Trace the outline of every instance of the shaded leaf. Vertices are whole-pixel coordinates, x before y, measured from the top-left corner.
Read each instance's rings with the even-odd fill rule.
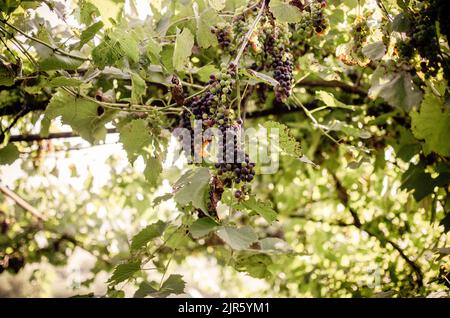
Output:
[[[183,175],[179,179],[174,186],[175,195],[174,196],[174,200],[180,205],[184,206],[191,202],[195,208],[199,208],[205,212],[208,210],[205,200],[205,195],[209,190],[210,174],[208,168],[199,168],[197,169],[193,169],[188,171]]]
[[[194,38],[191,32],[188,28],[184,28],[182,32],[177,35],[173,55],[173,66],[175,70],[180,71],[184,70],[185,66],[188,62],[188,58],[191,56],[192,50],[194,43]]]
[[[258,238],[256,234],[250,226],[246,226],[239,228],[228,226],[221,226],[217,231],[217,235],[227,244],[234,250],[244,250],[248,248],[251,244],[255,242]]]
[[[197,239],[206,235],[215,230],[218,225],[214,220],[208,217],[204,217],[199,219],[198,219],[193,223],[191,225],[189,229],[189,231],[194,238]]]
[[[167,223],[160,221],[157,222],[149,225],[143,229],[131,239],[131,251],[135,251],[141,248],[147,244],[149,242],[155,238],[162,236],[162,235],[165,230],[167,226]]]
[[[138,261],[134,261],[136,262],[131,262],[118,265],[115,269],[111,277],[108,281],[109,283],[113,284],[117,284],[126,280],[132,277],[136,272],[140,270],[140,262]]]
[[[9,142],[6,146],[0,149],[0,164],[2,165],[7,164],[11,164],[15,162],[15,160],[19,158],[19,154],[20,154],[17,148],[14,144],[10,143]]]

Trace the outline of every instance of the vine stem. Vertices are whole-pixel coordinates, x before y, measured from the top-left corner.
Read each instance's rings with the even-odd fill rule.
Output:
[[[322,131],[322,133],[336,144],[340,146],[341,144],[334,138],[325,131],[318,122],[317,120],[311,113],[295,95],[292,95],[292,97],[298,105],[302,108],[305,113],[311,120],[315,125],[317,127]]]
[[[0,22],[1,22],[13,29],[27,38],[44,46],[50,49],[54,52],[65,56],[84,61],[90,61],[90,59],[85,57],[83,57],[73,54],[66,52],[57,47],[51,45],[51,44],[29,35],[23,31],[13,25],[9,23],[5,20],[0,20]]]
[[[261,7],[259,12],[257,16],[253,22],[250,28],[244,37],[243,42],[233,62],[236,66],[236,70],[237,70],[239,61],[247,45],[250,38],[255,30],[258,23],[261,18],[265,8],[265,1],[262,1]]]

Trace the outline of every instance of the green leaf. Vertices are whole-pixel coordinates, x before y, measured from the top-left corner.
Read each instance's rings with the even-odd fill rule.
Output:
[[[129,58],[132,62],[139,62],[139,52],[138,43],[135,39],[132,33],[124,31],[117,29],[109,34],[111,41],[110,45],[119,45],[125,56]]]
[[[163,298],[169,296],[170,294],[174,294],[178,295],[184,293],[185,286],[186,284],[183,279],[182,275],[175,274],[171,274],[167,279],[162,285],[160,290],[158,292],[156,297],[161,297]]]
[[[58,76],[58,77],[53,78],[46,84],[48,87],[52,87],[71,86],[79,86],[83,83],[81,80],[74,78],[70,78],[62,76]]]
[[[139,59],[139,50],[137,42],[131,33],[123,31],[119,29],[109,30],[105,34],[103,41],[93,49],[91,54],[93,60],[98,67],[103,68],[109,65],[113,65],[124,57],[127,57],[130,61],[137,62]]]
[[[120,137],[120,141],[123,145],[123,147],[126,152],[130,163],[133,164],[138,156],[145,153],[145,147],[151,144],[152,138],[149,131],[147,123],[144,119],[136,119],[120,127],[119,128]]]
[[[297,157],[297,158],[302,156],[301,146],[299,142],[292,135],[289,129],[286,125],[273,121],[268,121],[263,124],[263,127],[267,129],[268,134],[274,133],[276,136],[278,133],[279,141],[279,146],[286,154]]]
[[[145,178],[150,185],[151,186],[156,186],[158,183],[159,177],[162,171],[162,163],[160,159],[156,157],[147,156],[149,157],[145,160],[146,162],[146,166],[144,170],[144,174]]]
[[[421,105],[419,112],[414,111],[410,114],[412,121],[412,130],[415,137],[426,142],[423,146],[425,153],[429,153],[432,151],[443,156],[450,156],[450,110],[443,105],[443,99],[431,93],[427,93]]]
[[[136,298],[143,298],[152,294],[157,293],[158,290],[152,286],[149,282],[145,281],[143,281],[140,285],[138,289],[135,293],[133,297]]]
[[[117,284],[126,280],[132,277],[136,272],[140,270],[140,263],[139,261],[136,261],[132,262],[121,264],[117,266],[116,267],[111,277],[108,281],[108,283],[113,284]]]
[[[151,63],[155,64],[159,64],[160,54],[162,50],[162,48],[160,44],[151,38],[150,38],[147,45],[145,50],[146,50],[147,57],[148,57]]]
[[[227,244],[234,250],[243,250],[248,248],[252,243],[256,242],[258,238],[256,234],[250,226],[246,226],[239,228],[228,226],[221,226],[217,231],[217,235]]]
[[[224,9],[225,8],[226,0],[208,0],[209,3],[214,10],[219,11]]]
[[[394,17],[393,21],[391,23],[392,30],[398,32],[407,32],[410,28],[411,22],[407,15],[403,12]]]
[[[386,74],[383,68],[378,68],[374,73],[372,77],[372,85],[369,91],[369,96],[372,98],[381,97],[391,105],[408,112],[414,107],[419,105],[422,99],[422,94],[418,87],[413,83],[411,74],[404,72],[390,74]]]
[[[211,31],[211,26],[215,24],[220,20],[217,14],[211,9],[207,9],[198,17],[197,22],[197,28],[196,32],[197,42],[200,47],[205,49],[211,46],[216,46],[218,42],[216,37]]]
[[[199,80],[203,82],[207,82],[210,78],[210,75],[218,73],[220,71],[213,65],[206,65],[198,69],[197,74],[199,76]]]
[[[302,16],[301,12],[298,8],[280,0],[272,0],[269,5],[270,10],[278,21],[282,22],[293,23],[301,22]]]
[[[17,158],[18,160],[20,154],[17,148],[14,144],[10,143],[4,147],[0,149],[0,163],[1,165],[10,164],[14,163]]]
[[[79,46],[80,48],[94,38],[97,33],[102,29],[104,25],[102,21],[100,21],[91,25],[82,32],[80,36],[80,41]]]
[[[146,93],[146,82],[136,73],[132,73],[131,76],[132,83],[131,102],[134,104],[142,104],[142,98]]]
[[[174,199],[179,205],[185,206],[191,202],[195,208],[201,209],[203,212],[207,212],[208,209],[205,200],[205,195],[209,190],[210,174],[208,168],[198,168],[187,171],[184,175],[183,174],[180,178],[175,184],[174,187],[175,194]]]
[[[164,282],[159,290],[153,286],[149,283],[145,281],[140,284],[139,289],[135,292],[134,297],[137,298],[143,298],[149,296],[156,298],[164,298],[172,294],[180,294],[184,293],[185,285],[186,284],[182,278],[182,276],[177,274],[171,274]]]
[[[190,239],[187,237],[185,228],[183,227],[173,226],[173,225],[166,229],[164,236],[165,246],[172,249],[176,249],[188,242]]]
[[[88,1],[84,0],[80,0],[79,5],[80,15],[79,20],[80,18],[80,22],[86,25],[90,25],[95,17],[100,15],[100,13],[98,9],[95,5]]]
[[[253,196],[252,196],[247,200],[242,202],[235,206],[238,208],[244,208],[255,212],[263,217],[268,223],[273,223],[276,219],[278,214],[274,211],[270,202],[263,202],[259,200],[258,200]]]
[[[270,256],[263,254],[257,254],[255,255],[242,255],[237,258],[234,263],[234,268],[238,271],[243,272],[247,272],[251,276],[257,278],[270,278],[271,274],[267,267],[272,264],[272,260]]]
[[[167,223],[160,221],[157,222],[149,225],[143,229],[131,239],[131,251],[135,251],[145,246],[152,240],[158,237],[162,236],[167,226]]]
[[[173,198],[173,194],[172,193],[168,193],[157,197],[154,199],[153,198],[153,203],[155,206],[161,203],[162,202],[166,201]]]
[[[191,225],[189,229],[189,231],[194,238],[197,239],[206,235],[215,230],[218,225],[214,220],[208,217],[204,217],[199,219],[198,219],[193,223]]]
[[[51,52],[47,57],[43,58],[39,61],[39,66],[42,71],[59,70],[63,69],[64,70],[76,70],[84,61],[56,53]]]
[[[416,201],[420,201],[429,195],[433,193],[435,187],[441,187],[449,184],[450,177],[450,173],[446,172],[440,173],[438,177],[432,178],[431,173],[425,172],[426,164],[422,161],[415,165],[411,164],[406,172],[403,174],[401,188],[408,190],[414,190],[413,195]]]
[[[365,45],[362,49],[362,51],[364,55],[372,60],[379,60],[383,58],[386,53],[386,48],[383,42],[382,41],[379,41]]]
[[[82,98],[78,98],[69,94],[62,90],[58,90],[51,99],[45,111],[45,120],[51,120],[61,115],[62,123],[71,126],[74,131],[79,133],[82,138],[92,143],[98,140],[103,140],[106,135],[106,129],[104,125],[111,120],[115,112],[107,111],[99,112],[100,106],[93,102]]]
[[[191,55],[194,42],[194,38],[191,32],[188,28],[184,28],[181,33],[177,34],[173,55],[173,66],[175,70],[180,71],[184,70],[186,64],[187,64],[188,60]]]

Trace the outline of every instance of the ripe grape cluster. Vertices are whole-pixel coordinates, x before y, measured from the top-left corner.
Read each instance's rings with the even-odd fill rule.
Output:
[[[235,84],[236,66],[231,62],[230,65],[222,64],[221,72],[211,75],[205,92],[186,101],[186,108],[182,113],[179,126],[189,129],[191,136],[191,153],[195,154],[194,135],[194,127],[191,120],[202,120],[202,131],[204,132],[209,128],[214,127],[220,130],[222,137],[222,144],[219,140],[219,146],[217,149],[216,177],[220,179],[224,186],[231,186],[233,183],[240,186],[238,193],[248,193],[248,187],[244,184],[253,180],[255,173],[254,169],[255,164],[250,162],[249,157],[245,153],[238,137],[242,123],[242,119],[235,117],[234,110],[229,107],[232,90]],[[203,157],[206,152],[205,148],[213,141],[211,137],[204,133],[201,153],[196,155]],[[236,195],[236,197],[245,198],[245,196]]]
[[[292,60],[293,58],[289,47],[291,34],[286,26],[276,23],[276,21],[268,19],[263,26],[264,28],[263,39],[265,55],[265,62],[264,64],[268,69],[273,70],[273,78],[278,81],[279,85],[276,86],[275,91],[275,96],[278,101],[283,101],[291,95],[293,80],[293,64]]]
[[[231,46],[233,38],[232,29],[230,24],[223,23],[219,23],[211,28],[211,32],[215,34],[217,38],[219,46],[222,49],[231,52],[233,51],[232,46]]]

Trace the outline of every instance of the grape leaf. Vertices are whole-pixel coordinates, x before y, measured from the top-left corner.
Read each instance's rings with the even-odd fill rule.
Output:
[[[158,298],[164,298],[172,294],[180,294],[184,293],[185,285],[186,284],[182,278],[182,276],[177,274],[171,274],[164,282],[159,290],[154,287],[149,283],[145,281],[140,284],[139,289],[135,292],[134,297],[137,298],[143,298],[147,296]]]
[[[408,190],[414,190],[413,195],[416,201],[420,201],[429,195],[433,193],[436,186],[441,187],[449,184],[450,177],[450,173],[446,172],[442,172],[435,178],[432,177],[430,173],[424,171],[427,165],[421,161],[416,165],[411,164],[406,172],[403,174],[402,179],[401,188]]]
[[[239,228],[234,227],[230,226],[221,226],[216,232],[219,237],[234,250],[244,250],[248,248],[252,243],[256,242],[258,238],[256,234],[250,226],[246,226]]]
[[[174,200],[180,205],[184,206],[191,202],[195,208],[200,208],[203,212],[207,212],[208,209],[205,200],[205,195],[209,190],[210,174],[208,168],[196,168],[188,171],[180,177],[178,181],[175,183],[174,188],[175,193]]]
[[[18,159],[20,153],[15,145],[11,143],[9,143],[4,147],[0,149],[0,164],[10,164],[14,163],[15,160]]]
[[[150,185],[152,186],[156,186],[159,179],[159,177],[162,171],[162,165],[161,160],[156,157],[154,157],[148,156],[145,161],[146,165],[145,169],[144,170],[144,174],[145,178]]]
[[[46,84],[48,87],[52,87],[71,86],[79,86],[83,83],[81,80],[74,78],[70,78],[62,76],[58,76],[58,77],[53,78]]]
[[[182,32],[177,34],[173,55],[173,66],[175,70],[180,71],[184,70],[185,66],[188,62],[188,58],[191,56],[192,50],[194,43],[194,38],[191,32],[188,28],[184,28]]]
[[[225,7],[226,0],[208,0],[209,3],[214,10],[219,11],[224,9]]]
[[[423,146],[425,153],[429,153],[432,151],[443,156],[450,156],[450,110],[443,105],[443,100],[437,96],[431,93],[427,93],[421,105],[419,112],[415,111],[411,112],[410,114],[412,121],[412,129],[413,133],[416,138],[425,140],[425,144]]]
[[[234,262],[234,268],[238,271],[243,272],[247,272],[251,276],[257,278],[267,278],[271,276],[271,272],[268,270],[268,266],[273,263],[271,257],[267,255],[263,254],[257,254],[255,255],[242,255],[237,258]]]
[[[280,0],[272,0],[269,5],[270,10],[273,14],[277,20],[281,22],[294,23],[300,22],[302,18],[302,15],[300,10],[296,7],[284,2]]]
[[[146,52],[147,56],[151,62],[151,63],[158,64],[159,64],[160,54],[162,50],[162,48],[160,44],[154,40],[155,39],[150,38],[146,46]]]
[[[247,200],[242,202],[236,205],[236,207],[241,209],[244,208],[255,212],[263,217],[268,223],[272,223],[276,220],[277,216],[277,214],[273,209],[270,203],[268,202],[263,202],[259,200],[258,200],[253,196],[252,196]]]
[[[99,115],[99,107],[101,107],[94,102],[73,96],[61,90],[57,90],[51,99],[45,111],[45,120],[51,120],[61,115],[62,123],[71,126],[73,130],[79,133],[82,138],[92,143],[98,140],[103,140],[106,135],[106,129],[104,125],[111,120],[115,112],[109,111],[105,111]]]
[[[362,49],[362,51],[364,55],[372,60],[378,60],[383,58],[383,57],[386,53],[386,48],[383,42],[382,41],[379,41],[365,45]]]
[[[167,226],[167,223],[160,221],[157,222],[149,225],[143,229],[131,239],[131,251],[135,251],[143,247],[144,246],[153,239],[161,236],[165,230]]]
[[[131,98],[131,102],[134,104],[142,104],[142,97],[145,95],[146,91],[146,82],[136,73],[132,73],[131,75],[132,85]]]
[[[201,237],[205,236],[214,230],[215,230],[218,225],[214,220],[208,217],[204,217],[197,220],[193,223],[191,225],[189,229],[189,231],[194,238],[197,239]]]
[[[138,156],[145,153],[145,147],[151,144],[152,138],[148,129],[147,122],[143,119],[136,119],[124,125],[119,127],[120,141],[123,145],[124,150],[127,152],[128,159],[131,164],[135,161]]]
[[[216,46],[218,42],[217,43],[217,38],[211,31],[211,25],[215,25],[220,20],[218,16],[212,9],[207,9],[199,15],[197,21],[197,28],[196,32],[197,42],[199,46],[203,48],[207,48],[211,46]]]
[[[85,44],[94,38],[97,33],[102,29],[104,25],[102,21],[100,21],[93,24],[84,30],[83,31],[80,36],[80,40],[79,47],[80,48]]]
[[[262,126],[268,130],[269,137],[271,133],[278,134],[279,140],[279,146],[286,154],[297,157],[301,157],[302,155],[301,146],[299,142],[292,136],[289,129],[286,125],[273,121],[266,121]]]
[[[109,65],[114,65],[118,61],[124,57],[126,57],[133,62],[137,62],[139,59],[139,51],[138,44],[131,33],[123,31],[119,29],[109,30],[107,31],[101,43],[92,50],[92,58],[98,67],[103,68]]]
[[[90,2],[86,0],[80,0],[79,4],[80,16],[79,18],[80,22],[86,25],[90,25],[93,21],[94,17],[100,15],[100,13],[98,9],[95,5]]]
[[[82,60],[55,53],[52,52],[44,57],[41,56],[39,63],[40,69],[43,71],[58,70],[62,69],[67,70],[76,70],[83,62]]]
[[[152,286],[149,282],[145,281],[143,281],[139,286],[139,287],[136,291],[133,297],[136,298],[143,298],[150,295],[158,292],[158,290]]]
[[[372,98],[380,97],[393,106],[408,112],[414,107],[419,105],[422,99],[422,94],[418,87],[413,83],[411,74],[404,72],[395,73],[386,75],[385,71],[381,68],[378,68],[372,76],[372,85],[369,91],[369,96]]]
[[[120,264],[115,268],[113,273],[111,277],[108,281],[108,283],[113,284],[117,284],[126,280],[132,277],[136,272],[140,270],[140,262],[138,261],[133,261],[135,262],[123,263],[125,264]]]

